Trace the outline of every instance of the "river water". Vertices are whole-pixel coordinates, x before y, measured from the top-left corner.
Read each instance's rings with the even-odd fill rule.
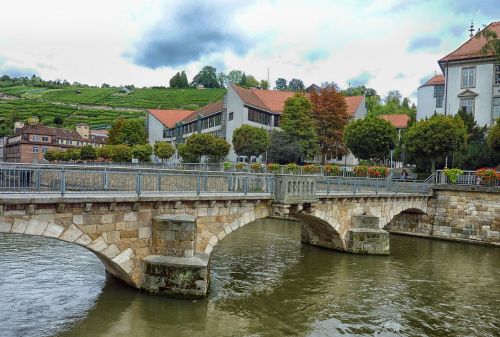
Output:
[[[208,300],[178,300],[145,295],[106,275],[101,262],[90,252],[81,247],[46,238],[17,235],[0,235],[0,336],[62,336],[66,337],[127,336],[412,336],[500,336],[500,249],[466,244],[391,235],[391,253],[389,257],[352,255],[300,244],[300,224],[267,218],[248,225],[228,236],[214,249],[211,262],[211,291]]]

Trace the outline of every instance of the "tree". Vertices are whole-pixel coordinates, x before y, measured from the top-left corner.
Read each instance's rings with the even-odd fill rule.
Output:
[[[137,159],[141,162],[149,162],[151,161],[151,157],[153,153],[153,149],[151,145],[149,144],[137,144],[139,145],[134,145],[131,150],[131,153],[132,157]]]
[[[268,90],[269,88],[269,82],[266,80],[261,80],[259,86],[261,89]]]
[[[313,116],[316,121],[317,131],[322,163],[324,163],[327,156],[336,156],[346,154],[347,150],[343,142],[343,131],[350,118],[347,108],[347,104],[344,96],[333,87],[331,88],[325,88],[321,90],[320,94],[314,92],[309,96],[313,105]]]
[[[227,74],[226,76],[223,72],[219,72],[217,76],[217,80],[219,84],[219,87],[224,88],[227,86]]]
[[[64,122],[62,118],[63,117],[57,116],[56,116],[53,121],[53,123],[60,126],[61,124],[62,126]]]
[[[476,38],[479,38],[484,37],[486,40],[485,44],[481,49],[481,53],[484,55],[494,55],[496,56],[498,61],[500,62],[500,39],[495,31],[492,30],[488,28],[486,28],[476,34]]]
[[[77,161],[81,159],[81,150],[76,148],[72,148],[65,151],[62,153],[64,154],[63,156],[65,161]]]
[[[107,144],[113,145],[126,144],[132,146],[138,144],[142,144],[146,143],[147,136],[145,127],[143,119],[127,119],[119,118],[113,122],[112,126],[108,133]]]
[[[303,92],[305,88],[303,81],[295,78],[291,80],[288,85],[288,89],[295,92]]]
[[[347,125],[344,131],[344,141],[346,145],[356,157],[367,160],[372,159],[377,159],[381,160],[388,157],[390,149],[394,148],[397,138],[397,131],[389,122],[377,117],[366,117],[366,118],[355,120]]]
[[[500,119],[497,119],[496,122],[495,126],[492,127],[489,132],[487,138],[487,143],[490,148],[494,151],[500,153]]]
[[[287,83],[286,79],[282,78],[278,78],[275,82],[275,89],[283,91],[286,91],[287,89]]]
[[[243,73],[239,83],[237,83],[241,86],[246,87],[246,75],[247,74]]]
[[[241,83],[241,79],[243,74],[243,72],[239,70],[231,70],[227,75],[227,83],[232,83],[236,84]]]
[[[257,88],[259,87],[259,83],[253,75],[250,75],[246,76],[245,86],[248,88]]]
[[[439,158],[443,158],[453,152],[464,148],[466,144],[467,136],[466,130],[463,121],[457,117],[436,115],[427,120],[422,120],[417,122],[407,130],[404,136],[404,143],[408,152],[417,160],[424,159],[429,159],[431,162],[431,172],[435,173],[436,162]]]
[[[172,88],[180,88],[182,84],[182,81],[181,76],[179,72],[178,72],[170,79],[169,84],[169,86]]]
[[[182,143],[177,145],[177,150],[179,155],[182,159],[183,164],[184,163],[199,163],[200,161],[200,156],[194,154],[190,152],[188,146],[184,143]]]
[[[458,110],[457,116],[463,121],[467,134],[467,139],[468,143],[477,142],[484,142],[486,138],[487,126],[482,127],[478,126],[476,121],[472,112],[467,112],[464,110]]]
[[[180,76],[180,87],[183,88],[187,88],[189,87],[189,83],[187,77],[187,76],[184,70],[182,70]]]
[[[340,91],[340,87],[335,82],[331,81],[332,82],[322,82],[321,84],[321,88],[324,89],[335,89],[336,91]]]
[[[313,158],[318,152],[318,137],[316,131],[316,124],[312,114],[312,103],[305,95],[298,93],[286,100],[282,116],[281,125],[282,130],[293,140],[299,144],[300,150],[300,154],[303,159]]]
[[[162,141],[156,141],[154,145],[154,155],[162,160],[162,162],[170,158],[174,155],[175,151],[175,149],[171,144],[170,142]]]
[[[300,157],[300,147],[298,143],[292,139],[282,131],[276,130],[272,130],[270,133],[270,146],[267,153],[267,161],[276,163],[285,164],[299,161]]]
[[[397,90],[392,90],[388,92],[386,97],[385,100],[386,104],[392,102],[399,106],[401,103],[402,94]]]
[[[120,144],[118,145],[114,145],[112,148],[111,156],[111,160],[114,162],[130,162],[132,159],[132,150],[130,146],[124,144]]]
[[[44,155],[44,159],[50,162],[57,160],[57,150],[48,150]]]
[[[101,88],[110,88],[110,85],[106,83],[103,83],[101,86]]]
[[[114,145],[104,145],[103,147],[97,148],[96,153],[97,158],[100,158],[105,160],[109,160],[113,157],[113,153]]]
[[[209,156],[211,160],[217,160],[224,157],[228,154],[230,149],[230,145],[224,139],[208,134],[197,133],[190,136],[186,141],[185,146],[178,147],[179,154],[185,159],[195,159],[195,162],[200,162],[202,156]]]
[[[202,85],[206,88],[218,88],[220,87],[219,82],[217,78],[217,75],[216,68],[209,66],[204,66],[200,71],[193,79],[192,84],[196,86],[197,85]]]
[[[256,156],[256,157],[260,155],[266,151],[270,144],[269,133],[265,130],[261,128],[255,127],[248,125],[242,125],[241,127],[235,130],[233,134],[232,141],[235,153],[240,156],[248,156],[246,157]]]
[[[81,148],[80,156],[82,160],[94,160],[97,158],[95,148],[90,145],[86,145]]]

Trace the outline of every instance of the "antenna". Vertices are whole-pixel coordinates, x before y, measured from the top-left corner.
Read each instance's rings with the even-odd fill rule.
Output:
[[[270,84],[269,71],[269,66],[267,69],[267,79],[268,85],[270,88]]]
[[[473,21],[471,21],[470,30],[469,28],[470,35],[468,36],[472,38],[474,35],[474,30],[475,32]]]

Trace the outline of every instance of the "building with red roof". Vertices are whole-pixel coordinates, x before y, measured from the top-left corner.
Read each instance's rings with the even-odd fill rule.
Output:
[[[482,49],[488,41],[481,35],[477,37],[471,33],[469,39],[449,54],[441,58],[438,62],[443,74],[435,76],[421,86],[418,91],[417,119],[429,117],[436,113],[453,115],[462,110],[472,113],[479,125],[493,125],[496,119],[500,118],[500,62],[498,57],[489,52],[485,54]],[[500,21],[490,23],[486,28],[500,36]]]
[[[149,141],[151,143],[162,140],[174,143],[183,142],[185,138],[196,132],[209,133],[224,138],[231,144],[233,131],[245,124],[266,129],[270,131],[280,126],[280,120],[286,100],[294,96],[295,92],[257,89],[253,88],[247,89],[231,83],[223,100],[212,103],[195,111],[183,110],[149,110],[148,119]],[[365,96],[345,97],[349,113],[355,118],[361,118],[366,115]],[[227,159],[235,161],[237,156],[232,149]],[[176,154],[172,160],[179,160]]]

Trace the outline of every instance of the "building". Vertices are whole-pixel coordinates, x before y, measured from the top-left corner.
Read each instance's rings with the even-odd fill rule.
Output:
[[[148,127],[149,141],[152,145],[157,141],[170,141],[174,145],[182,142],[192,134],[197,132],[210,133],[225,139],[231,143],[234,130],[245,124],[266,129],[270,131],[276,128],[279,129],[280,119],[283,112],[285,101],[294,95],[294,92],[243,88],[237,85],[231,84],[222,100],[208,105],[196,111],[180,110],[148,110]],[[349,113],[355,118],[361,118],[367,114],[364,96],[346,97]],[[227,160],[236,161],[237,157],[232,148]],[[177,153],[172,160],[178,161]]]
[[[4,155],[4,150],[6,142],[8,137],[2,136],[0,136],[0,161],[4,161],[5,160]]]
[[[410,116],[406,114],[389,114],[387,115],[380,115],[380,119],[381,118],[387,121],[393,126],[395,127],[398,132],[398,139],[401,139],[401,133],[408,128],[410,121]]]
[[[9,162],[28,163],[37,163],[44,162],[44,154],[50,150],[56,150],[65,151],[72,148],[82,147],[86,145],[91,145],[94,147],[100,147],[104,145],[107,135],[97,135],[93,133],[96,130],[90,130],[88,124],[77,124],[76,130],[68,130],[63,128],[47,127],[40,123],[36,123],[27,125],[17,124],[14,136],[8,138],[5,147],[5,161]]]
[[[436,83],[427,85],[425,84],[418,89],[418,99],[417,118],[420,119],[431,116],[435,112],[447,115],[454,115],[460,110],[473,113],[478,124],[492,126],[496,119],[500,118],[500,61],[492,54],[485,55],[480,51],[487,41],[484,37],[476,38],[472,33],[469,39],[455,50],[438,61],[444,78],[444,83]],[[500,36],[500,21],[489,24],[486,28]],[[442,107],[438,108],[442,96]]]
[[[444,98],[444,93],[445,79],[443,75],[437,74],[430,79],[418,88],[417,101],[417,119],[421,119],[428,118],[435,114],[443,114],[444,112],[443,104]]]

